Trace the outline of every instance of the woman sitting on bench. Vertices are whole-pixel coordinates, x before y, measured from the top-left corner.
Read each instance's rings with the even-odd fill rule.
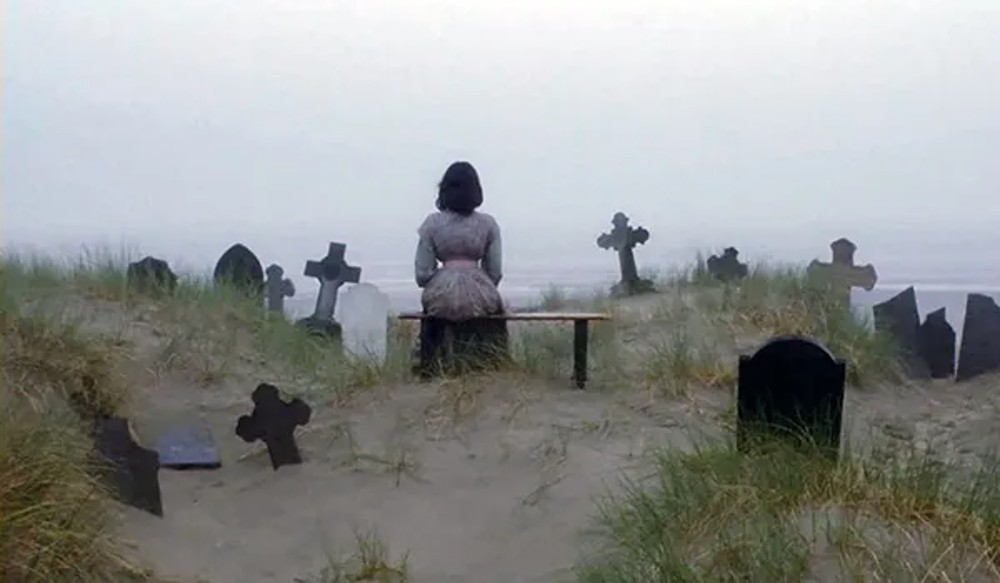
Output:
[[[502,277],[502,259],[500,227],[492,216],[475,210],[483,203],[483,193],[476,170],[467,162],[455,162],[447,170],[441,180],[436,205],[439,211],[428,215],[418,230],[419,238],[415,258],[415,277],[417,285],[423,289],[422,302],[425,318],[421,321],[419,374],[426,379],[440,367],[442,350],[448,328],[453,332],[451,352],[465,363],[478,368],[490,358],[506,358],[507,343],[506,322],[496,319],[482,319],[487,316],[505,313],[504,304],[497,287]]]

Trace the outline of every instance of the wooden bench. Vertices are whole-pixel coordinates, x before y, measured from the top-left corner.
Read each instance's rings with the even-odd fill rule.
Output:
[[[587,379],[587,359],[590,321],[607,321],[611,319],[610,314],[602,313],[572,313],[550,312],[521,312],[490,316],[486,318],[510,321],[538,321],[561,322],[573,321],[574,325],[573,358],[573,379],[579,389],[584,389]],[[419,312],[408,312],[397,315],[399,320],[422,320],[428,317],[424,314]]]

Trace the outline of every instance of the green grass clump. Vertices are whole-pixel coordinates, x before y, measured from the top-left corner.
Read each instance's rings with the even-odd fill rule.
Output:
[[[865,457],[845,455],[838,465],[824,460],[816,452],[780,447],[755,455],[741,455],[728,446],[716,446],[689,453],[663,451],[656,456],[656,472],[648,478],[625,481],[622,493],[606,498],[601,504],[595,532],[594,554],[581,563],[577,571],[581,582],[693,581],[922,580],[950,581],[995,580],[1000,574],[1000,464],[993,460],[975,470],[960,468],[915,451],[879,451]]]

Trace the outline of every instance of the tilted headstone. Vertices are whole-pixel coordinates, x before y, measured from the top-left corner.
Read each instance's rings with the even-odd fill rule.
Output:
[[[119,417],[100,417],[95,424],[95,452],[99,460],[109,464],[104,468],[103,478],[119,500],[126,504],[162,517],[163,513],[161,494],[158,478],[159,464],[159,455],[138,445],[127,420]]]
[[[613,229],[608,233],[601,234],[597,239],[597,245],[604,249],[613,249],[618,253],[621,276],[621,280],[612,287],[612,294],[618,296],[632,295],[654,291],[653,282],[639,277],[633,250],[636,245],[645,243],[649,238],[649,232],[643,227],[636,228],[629,226],[629,218],[622,212],[617,212],[613,217],[612,221]]]
[[[974,293],[967,296],[966,310],[956,374],[956,381],[964,381],[986,373],[1000,372],[1000,308],[990,296]]]
[[[266,274],[267,278],[265,284],[268,310],[280,313],[284,311],[284,297],[292,297],[296,294],[294,284],[290,279],[284,278],[284,272],[283,268],[276,264],[271,264],[266,270]]]
[[[381,361],[385,360],[387,348],[389,298],[374,285],[369,283],[358,283],[345,290],[337,306],[338,320],[343,328],[343,346],[346,351],[356,356],[365,357],[374,357]]]
[[[128,264],[126,277],[129,287],[143,293],[155,293],[160,292],[173,293],[176,287],[178,279],[166,261],[149,256],[142,259]]]
[[[202,424],[190,424],[168,428],[157,440],[156,449],[160,457],[160,467],[182,470],[191,469],[216,469],[221,467],[221,460],[210,428]]]
[[[952,378],[955,372],[956,348],[956,334],[953,328],[946,319],[946,308],[943,307],[935,311],[929,313],[917,332],[917,340],[918,350],[922,358],[929,368],[930,376],[935,379]]]
[[[261,263],[254,253],[244,245],[238,243],[229,248],[218,260],[213,273],[213,279],[218,284],[226,283],[253,296],[259,296],[263,294],[264,280],[264,275]]]
[[[356,283],[360,281],[361,268],[348,265],[344,260],[346,245],[341,243],[331,242],[326,257],[318,261],[307,261],[304,272],[306,276],[317,278],[320,283],[320,288],[315,309],[313,315],[298,321],[298,324],[303,326],[312,333],[337,339],[341,338],[341,325],[334,320],[334,316],[339,288],[346,283]]]
[[[927,378],[931,375],[929,369],[921,356],[918,344],[918,331],[920,324],[917,302],[914,288],[911,286],[888,300],[873,306],[873,317],[875,329],[891,338],[896,346],[900,360],[908,376],[912,378]]]
[[[837,359],[823,346],[811,340],[795,336],[779,336],[768,341],[751,356],[740,356],[737,404],[737,446],[739,451],[746,453],[770,438],[787,439],[790,443],[817,447],[836,460],[839,452],[846,370],[845,363]]]
[[[260,439],[266,444],[273,469],[277,470],[281,465],[302,464],[302,458],[294,436],[296,426],[307,424],[311,416],[311,408],[300,399],[296,398],[289,402],[282,402],[277,387],[263,382],[254,390],[252,397],[254,408],[251,414],[242,416],[238,420],[235,432],[240,438],[249,443]]]
[[[707,267],[709,274],[721,281],[727,282],[745,278],[748,273],[748,268],[746,264],[742,263],[738,260],[738,250],[733,247],[727,247],[723,252],[722,256],[711,255],[707,261]]]
[[[817,278],[827,283],[836,295],[837,299],[848,305],[850,304],[850,290],[854,287],[859,287],[867,291],[871,291],[877,282],[877,274],[875,268],[870,263],[860,267],[854,264],[854,254],[857,246],[844,237],[831,243],[832,259],[831,263],[824,263],[814,259],[807,268],[807,274],[811,277]]]

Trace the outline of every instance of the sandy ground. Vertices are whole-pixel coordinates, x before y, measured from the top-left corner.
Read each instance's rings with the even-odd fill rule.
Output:
[[[693,439],[725,435],[723,420],[732,400],[724,391],[706,391],[696,397],[650,402],[645,395],[612,395],[514,376],[385,387],[346,407],[337,409],[315,402],[312,422],[297,435],[305,463],[273,471],[263,447],[244,443],[234,433],[236,418],[250,411],[250,393],[259,381],[282,385],[282,379],[255,379],[203,388],[177,377],[145,375],[133,413],[136,432],[147,446],[168,424],[201,420],[212,429],[223,460],[223,468],[205,471],[160,470],[165,517],[160,518],[122,506],[120,534],[158,574],[171,580],[224,582],[309,580],[328,563],[327,556],[354,552],[356,531],[375,530],[396,559],[407,552],[412,582],[571,581],[570,567],[579,559],[598,496],[615,487],[622,473],[642,471],[651,447],[689,448]],[[995,378],[959,385],[948,382],[849,392],[845,408],[845,438],[857,444],[883,439],[947,450],[950,456],[980,456],[1000,431],[1000,395]],[[137,345],[148,353],[158,340],[135,327]]]

